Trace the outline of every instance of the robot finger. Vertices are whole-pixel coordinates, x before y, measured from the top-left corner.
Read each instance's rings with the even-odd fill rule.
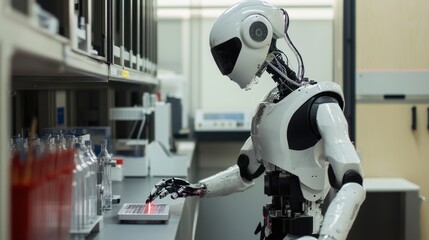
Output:
[[[168,195],[169,193],[169,191],[165,189],[163,190],[159,193],[159,198],[161,199]]]
[[[148,199],[147,197],[146,203],[149,203],[155,200],[158,196],[158,195],[154,193],[155,194],[150,193],[152,194],[149,194]]]
[[[178,196],[182,197],[186,197],[188,194],[187,195],[187,191],[186,187],[182,186],[177,192]]]
[[[179,198],[179,194],[175,192],[171,194],[171,198],[174,199],[175,199]]]
[[[154,188],[160,189],[158,188],[163,188],[168,185],[169,185],[168,182],[168,180],[163,179],[161,180],[157,183],[156,183]]]
[[[163,188],[159,186],[155,185],[152,189],[149,196],[153,198],[156,198],[159,194]]]

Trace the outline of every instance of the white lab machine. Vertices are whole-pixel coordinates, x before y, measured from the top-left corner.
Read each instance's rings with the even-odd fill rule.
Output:
[[[141,147],[143,153],[138,156],[128,155],[123,155],[119,156],[124,159],[123,170],[124,176],[143,177],[148,175],[155,176],[187,176],[187,172],[189,163],[189,157],[172,153],[173,143],[171,125],[171,104],[163,102],[155,102],[154,106],[146,107],[132,107],[110,108],[110,120],[137,121],[132,132],[139,127],[137,138],[119,139],[116,140],[116,147],[126,149]],[[154,140],[150,142],[146,139],[139,139],[145,123],[146,115],[154,112],[155,117],[154,126]],[[137,126],[138,121],[141,125]]]
[[[166,71],[161,69],[158,74],[158,78],[160,82],[161,87],[160,88],[161,100],[168,102],[169,97],[175,98],[180,100],[182,107],[177,111],[179,116],[173,116],[176,117],[174,121],[180,125],[180,129],[183,130],[188,129],[188,121],[189,103],[189,99],[188,82],[183,75],[176,74],[173,72]],[[172,113],[175,112],[173,104],[172,106]],[[180,116],[180,120],[176,118]],[[174,130],[173,128],[173,133],[175,133]]]
[[[110,108],[110,119],[118,121],[135,121],[134,129],[130,132],[134,132],[135,128],[139,127],[137,137],[136,139],[131,138],[131,136],[127,139],[117,139],[115,148],[120,149],[126,149],[131,151],[129,152],[135,152],[132,154],[121,154],[119,157],[123,159],[123,174],[126,178],[127,176],[138,177],[143,177],[148,175],[149,171],[149,165],[146,148],[149,140],[143,139],[139,139],[141,134],[146,120],[146,115],[151,113],[154,109],[150,107],[123,107],[119,108]]]
[[[171,152],[173,141],[172,137],[171,122],[172,121],[171,114],[171,107],[170,103],[160,102],[155,103],[155,139],[148,146],[147,150],[150,166],[150,176],[187,176],[187,172],[189,163],[190,161],[188,156],[175,154]]]
[[[195,118],[194,125],[195,131],[209,132],[216,131],[250,131],[251,125],[252,114],[242,111],[227,111],[205,110],[200,109],[195,112]]]

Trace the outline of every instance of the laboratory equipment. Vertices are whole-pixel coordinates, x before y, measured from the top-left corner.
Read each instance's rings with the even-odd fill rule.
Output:
[[[207,110],[199,109],[195,112],[195,116],[194,127],[195,131],[207,132],[226,131],[250,131],[251,125],[252,114],[244,111],[229,111],[211,110]]]
[[[74,151],[74,159],[76,166],[73,172],[73,182],[72,186],[73,190],[72,213],[71,217],[72,221],[70,232],[70,239],[82,239],[84,238],[93,231],[99,231],[101,227],[102,216],[97,213],[96,192],[97,188],[95,179],[96,173],[91,172],[98,166],[92,159],[86,159],[90,157],[89,151],[83,143],[82,145],[82,140],[90,136],[76,138],[75,136],[69,136],[67,140],[68,142],[67,146]]]
[[[74,162],[75,160],[75,168],[73,171],[73,178],[72,187],[73,191],[72,204],[72,214],[71,231],[78,231],[83,228],[84,222],[83,218],[84,212],[84,175],[83,168],[81,165],[81,161],[79,161],[79,152],[75,150]],[[68,145],[72,148],[72,142]]]
[[[11,239],[23,240],[30,239],[55,239],[64,240],[68,239],[70,227],[72,183],[74,164],[73,156],[74,152],[66,149],[56,150],[54,144],[53,138],[42,139],[36,138],[25,139],[19,136],[11,141],[12,159],[10,167],[11,173],[11,211],[10,219],[11,223]]]
[[[100,178],[102,179],[103,201],[104,210],[108,210],[112,209],[112,199],[113,195],[112,192],[111,171],[112,158],[110,154],[107,149],[107,140],[104,140],[101,145],[101,150],[99,155],[98,155],[99,177]]]
[[[118,219],[121,221],[131,221],[156,222],[164,222],[168,220],[170,215],[170,206],[167,204],[156,204],[150,203],[146,204],[142,203],[125,203],[118,212]]]
[[[263,1],[257,0],[239,2],[227,10],[216,20],[210,35],[211,52],[220,71],[243,89],[250,89],[256,78],[266,71],[278,86],[270,91],[258,106],[252,120],[250,135],[239,152],[237,163],[229,168],[194,184],[182,179],[173,178],[161,180],[150,193],[147,202],[151,202],[158,197],[162,198],[170,194],[172,198],[195,196],[204,197],[221,196],[248,189],[255,184],[252,180],[265,173],[265,194],[272,197],[272,202],[263,207],[263,223],[258,225],[256,231],[262,239],[316,239],[311,235],[319,235],[319,239],[345,240],[348,233],[365,198],[365,190],[362,186],[363,174],[359,158],[348,136],[347,122],[343,114],[344,100],[341,88],[333,82],[317,82],[304,77],[304,65],[300,54],[288,36],[289,18],[286,10],[276,8]],[[289,66],[289,60],[284,52],[277,48],[278,39],[284,39],[296,59],[297,74]],[[338,191],[323,217],[321,206],[331,187]]]
[[[150,166],[150,176],[188,176],[189,158],[186,156],[176,154],[172,152],[174,144],[172,135],[171,114],[171,107],[170,103],[160,102],[155,103],[155,136],[154,141],[150,142],[147,150]]]
[[[127,139],[116,139],[115,151],[117,155],[124,159],[123,170],[124,176],[141,177],[147,176],[149,171],[149,161],[146,155],[147,149],[146,149],[149,139],[144,133],[145,125],[147,125],[148,120],[153,111],[153,107],[151,107],[148,93],[143,95],[143,107],[132,107],[110,108],[110,119],[117,121],[134,121],[134,125]],[[132,136],[136,131],[136,137]]]
[[[68,128],[48,128],[42,129],[42,134],[48,136],[55,136],[56,140],[57,148],[62,149],[67,149],[65,142],[67,137],[68,145],[67,143],[68,148],[74,148],[74,142],[78,141],[83,152],[84,160],[89,167],[90,171],[89,198],[90,205],[89,207],[91,213],[89,219],[90,227],[97,224],[98,221],[101,221],[104,209],[103,199],[102,178],[98,179],[98,172],[100,171],[96,152],[100,153],[100,145],[98,144],[93,145],[93,142],[102,142],[111,138],[110,127],[72,127]],[[83,231],[88,232],[89,227]],[[80,231],[73,231],[78,234]]]
[[[90,170],[85,158],[81,143],[79,142],[75,142],[76,155],[75,155],[77,166],[79,166],[81,170],[80,174],[81,180],[81,184],[77,190],[80,191],[80,196],[79,200],[78,200],[80,204],[79,209],[79,215],[80,220],[79,222],[78,229],[82,229],[86,228],[89,224],[90,204],[90,190],[91,186],[90,174]]]
[[[97,214],[97,175],[98,165],[97,158],[92,150],[92,144],[91,140],[86,140],[84,145],[82,145],[83,152],[84,154],[85,160],[89,168],[89,175],[90,173],[89,180],[90,181],[89,188],[89,219],[91,223],[96,220]]]
[[[123,164],[124,160],[120,158],[115,158],[114,160],[116,163],[114,167],[112,165],[111,173],[111,177],[112,181],[122,181],[124,177],[123,172]]]
[[[179,135],[186,132],[189,127],[188,122],[189,102],[188,81],[183,75],[177,74],[173,72],[167,71],[158,71],[158,78],[160,81],[160,86],[159,90],[161,102],[162,101],[170,102],[172,110],[172,116],[174,120],[172,123],[172,130],[174,135]]]
[[[155,100],[150,100],[149,94],[143,94],[143,107],[130,107],[114,108],[110,109],[110,119],[118,121],[135,121],[135,124],[128,139],[117,139],[116,150],[123,149],[134,150],[127,153],[121,151],[120,157],[124,159],[124,176],[147,176],[148,172],[151,176],[187,176],[187,171],[189,163],[189,157],[173,154],[174,144],[172,133],[171,114],[171,107],[170,103],[160,102],[155,102]],[[154,114],[153,128],[154,128],[154,136],[152,140],[148,135],[146,139],[142,139],[143,135],[143,130],[148,121],[150,114]],[[132,139],[132,133],[138,129],[137,136]],[[138,154],[134,157],[131,153]],[[149,173],[149,164],[150,166],[150,173]]]

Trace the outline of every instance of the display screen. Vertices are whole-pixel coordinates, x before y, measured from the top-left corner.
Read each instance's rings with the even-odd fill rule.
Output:
[[[204,113],[204,119],[207,120],[244,120],[244,113]]]

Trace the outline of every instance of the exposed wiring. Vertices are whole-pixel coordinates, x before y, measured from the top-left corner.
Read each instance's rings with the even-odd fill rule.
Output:
[[[297,59],[298,65],[298,71],[297,75],[298,79],[300,82],[303,81],[304,77],[304,71],[305,73],[304,64],[302,58],[300,54],[290,39],[287,33],[287,32],[289,25],[289,18],[288,13],[284,10],[282,8],[285,17],[285,21],[284,38],[286,42],[292,51],[295,55]]]
[[[268,65],[272,68],[286,80],[290,83],[296,86],[301,86],[301,84],[291,79],[284,73],[278,69],[275,65],[270,62],[267,62]]]

